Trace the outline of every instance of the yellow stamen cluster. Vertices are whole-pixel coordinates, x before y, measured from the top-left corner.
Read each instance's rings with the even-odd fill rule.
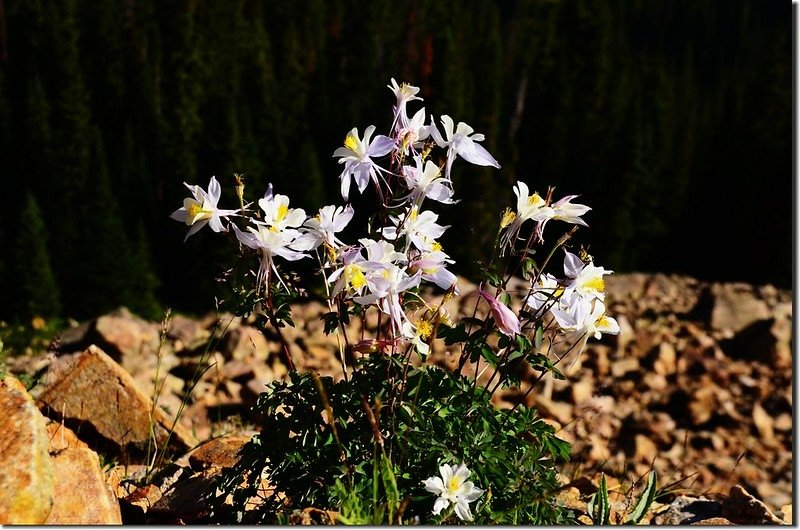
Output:
[[[537,193],[535,193],[530,196],[529,196],[527,200],[529,205],[534,206],[536,206],[541,205],[545,203],[544,199]]]
[[[194,217],[199,214],[203,212],[202,208],[199,203],[193,203],[188,207],[187,212],[189,216],[190,217]]]
[[[362,270],[356,265],[351,264],[345,267],[344,273],[346,282],[354,289],[359,289],[366,285],[367,282]]]
[[[453,476],[450,480],[448,484],[448,491],[451,493],[456,493],[459,489],[461,485],[460,481],[457,477]]]
[[[282,221],[287,215],[289,210],[287,205],[280,205],[277,210],[276,214],[275,221],[278,222]]]
[[[417,324],[417,334],[421,339],[426,340],[432,335],[433,329],[431,323],[425,320],[420,320]]]
[[[501,229],[505,228],[513,222],[516,217],[516,214],[510,208],[506,208],[502,216],[500,224]]]
[[[590,279],[582,283],[585,289],[589,289],[594,290],[598,292],[603,292],[605,288],[605,282],[602,277],[598,276]]]
[[[349,149],[355,151],[357,148],[358,142],[356,138],[352,135],[348,134],[345,139],[344,142],[344,146]]]
[[[434,241],[431,246],[433,251],[442,251],[442,245],[438,242]]]

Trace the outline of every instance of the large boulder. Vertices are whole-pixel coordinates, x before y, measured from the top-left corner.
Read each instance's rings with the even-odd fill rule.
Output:
[[[48,439],[44,418],[36,407],[32,398],[19,381],[7,374],[0,382],[0,407],[4,417],[3,428],[0,432],[0,461],[4,467],[0,475],[0,524],[42,524],[47,518],[53,504],[54,487],[53,478],[53,468],[48,451]]]
[[[90,446],[96,449],[124,455],[132,461],[143,457],[151,437],[151,422],[156,447],[160,448],[169,441],[171,451],[184,452],[196,444],[194,437],[179,424],[175,425],[159,407],[153,407],[151,399],[136,386],[133,377],[98,347],[91,346],[76,358],[74,363],[56,380],[51,382],[38,398],[37,405],[50,417],[63,421],[81,435]]]
[[[85,525],[122,524],[119,504],[116,497],[107,485],[96,453],[89,448],[81,447],[69,447],[52,456],[55,481],[54,503],[45,524],[52,525]]]
[[[713,301],[710,324],[714,330],[736,334],[758,321],[770,319],[771,315],[766,301],[762,300],[754,288],[750,284],[730,283],[724,284],[712,284],[711,291]]]

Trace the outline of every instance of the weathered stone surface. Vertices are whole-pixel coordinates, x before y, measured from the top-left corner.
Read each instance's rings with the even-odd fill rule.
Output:
[[[92,344],[99,346],[118,362],[125,357],[141,358],[145,356],[154,356],[158,350],[160,339],[160,326],[156,323],[148,322],[134,315],[126,308],[122,308],[64,332],[61,336],[62,351],[71,352],[82,350]]]
[[[121,524],[120,508],[116,497],[105,483],[105,478],[101,470],[98,457],[91,449],[78,447],[68,447],[52,457],[55,480],[54,504],[45,524],[52,525],[74,524],[81,525]]]
[[[80,425],[82,429],[93,430],[93,436],[84,440],[95,448],[109,449],[128,453],[128,457],[134,458],[146,448],[150,435],[151,412],[157,446],[161,447],[167,440],[172,423],[158,407],[153,410],[151,399],[137,388],[132,377],[99,348],[91,346],[77,358],[73,366],[39,396],[37,404],[56,420],[64,419],[68,425]],[[170,440],[171,446],[178,451],[185,451],[196,444],[196,440],[181,425],[176,425]]]
[[[221,468],[228,468],[233,467],[240,458],[239,452],[244,445],[249,442],[252,436],[244,435],[232,435],[213,439],[201,445],[189,454],[189,463],[193,470],[200,470],[212,467]]]
[[[221,350],[227,359],[232,359],[239,360],[253,357],[262,361],[266,361],[271,351],[275,351],[275,347],[271,347],[262,333],[257,329],[248,325],[243,325],[227,332],[222,342]]]
[[[0,461],[4,469],[0,473],[0,524],[42,524],[46,519],[52,507],[54,490],[53,477],[53,468],[48,452],[48,437],[46,431],[44,418],[36,407],[31,397],[19,381],[8,374],[0,383],[0,409],[3,415],[3,427],[0,431]]]
[[[739,485],[735,485],[730,490],[728,497],[722,506],[721,515],[727,518],[737,524],[753,524],[757,525],[772,524],[783,524],[782,520],[774,515],[767,507],[766,505],[754,497]]]
[[[665,510],[657,514],[652,520],[652,524],[663,525],[684,525],[691,524],[716,517],[720,515],[721,507],[718,502],[702,498],[689,497],[681,495],[677,497],[668,506]]]
[[[710,324],[713,329],[721,331],[729,331],[736,333],[740,331],[759,320],[765,320],[771,318],[767,303],[759,298],[752,286],[745,284],[732,284],[715,284],[711,286],[711,292],[713,299]]]
[[[53,421],[48,419],[46,426],[46,431],[49,443],[48,450],[51,455],[56,454],[68,448],[74,447],[81,448],[88,448],[88,445],[79,439],[76,434],[62,423]]]

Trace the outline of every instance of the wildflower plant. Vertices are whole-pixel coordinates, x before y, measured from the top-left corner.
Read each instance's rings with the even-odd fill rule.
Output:
[[[420,109],[409,119],[408,105],[421,100],[418,88],[391,80],[389,87],[396,99],[386,136],[369,124],[362,137],[354,127],[333,155],[343,167],[339,176],[342,199],[348,202],[353,192],[374,194],[381,207],[363,228],[350,226],[356,217],[352,204],[326,205],[311,215],[290,206],[290,199],[269,189],[254,203],[244,203],[244,181],[237,175],[238,209],[219,209],[220,187],[213,177],[207,191],[187,185],[193,194],[172,217],[190,227],[187,237],[206,225],[237,242],[237,261],[228,273],[238,315],[255,315],[278,335],[289,371],[287,380],[271,382],[255,406],[262,429],[242,451],[239,463],[223,475],[210,502],[220,522],[279,522],[293,510],[311,507],[339,510],[342,521],[369,524],[409,522],[430,523],[472,521],[481,524],[523,524],[568,522],[571,515],[554,500],[558,463],[567,460],[570,448],[526,403],[529,394],[546,374],[563,379],[559,369],[566,356],[577,357],[588,339],[620,332],[615,320],[604,311],[604,278],[611,271],[598,267],[582,249],[576,254],[568,251],[569,241],[590,207],[572,202],[576,195],[556,199],[552,188],[542,197],[520,181],[513,187],[517,205],[500,214],[489,264],[476,292],[460,293],[451,258],[439,240],[450,227],[440,224],[437,210],[458,202],[452,178],[456,160],[500,169],[494,157],[481,144],[483,135],[445,115],[437,121]],[[306,289],[290,269],[292,262],[305,259],[316,261],[329,312],[323,316],[326,333],[336,335],[342,369],[340,379],[298,372],[281,328],[293,325],[287,308]],[[499,388],[526,386],[527,390],[510,411],[497,409],[490,401]],[[457,347],[458,363],[452,371],[425,362],[443,345]],[[472,315],[458,320],[445,309],[448,299],[462,293],[473,306]],[[365,317],[368,311],[380,315],[375,333],[351,336],[352,320]],[[551,220],[569,228],[547,249]],[[344,229],[362,229],[359,239],[346,239]],[[514,276],[524,277],[524,290],[510,288]],[[563,275],[546,272],[563,260]]]

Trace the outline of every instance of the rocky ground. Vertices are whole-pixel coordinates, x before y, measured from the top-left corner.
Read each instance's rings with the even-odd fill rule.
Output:
[[[689,277],[631,274],[611,276],[607,282],[607,307],[620,323],[623,334],[590,343],[562,381],[544,380],[526,399],[573,444],[574,457],[564,475],[563,502],[582,514],[602,472],[607,476],[616,512],[621,514],[651,468],[658,471],[660,490],[647,521],[653,524],[750,524],[792,522],[792,293],[744,284],[705,284]],[[248,411],[267,382],[287,375],[276,336],[261,333],[246,322],[225,315],[194,319],[175,314],[165,325],[141,320],[123,309],[68,329],[54,341],[50,351],[6,360],[8,376],[0,384],[0,403],[8,425],[0,436],[0,460],[7,472],[0,474],[0,523],[90,524],[203,522],[206,515],[197,500],[210,486],[213,476],[234,463],[238,449],[253,434],[255,422]],[[322,304],[311,302],[293,308],[295,327],[286,332],[297,367],[336,377],[342,374],[334,337],[325,337],[319,316],[327,311]],[[472,313],[475,286],[461,280],[462,296],[446,302],[452,315]],[[522,389],[497,394],[496,406],[508,408],[523,397],[535,373],[524,373]],[[452,367],[458,356],[438,343],[430,362]],[[297,515],[297,522],[327,521],[330,513],[308,510]],[[378,315],[367,314],[364,333],[376,328]]]

